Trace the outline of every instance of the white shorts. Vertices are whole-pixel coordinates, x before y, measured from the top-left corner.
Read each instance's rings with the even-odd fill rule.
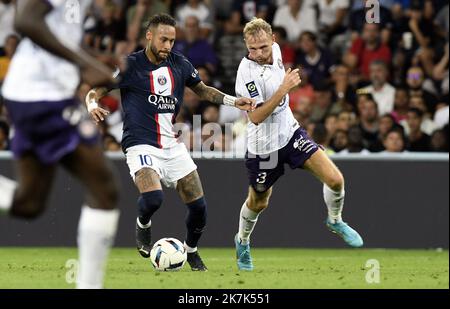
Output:
[[[167,187],[176,189],[177,181],[181,179],[197,169],[196,165],[193,161],[184,143],[180,143],[174,147],[165,149],[161,149],[148,145],[137,145],[126,149],[126,161],[129,168],[131,177],[135,182],[135,176],[138,171],[144,168],[151,168],[159,175],[163,184]]]

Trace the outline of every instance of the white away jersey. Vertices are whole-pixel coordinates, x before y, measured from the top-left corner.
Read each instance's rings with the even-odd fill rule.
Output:
[[[35,44],[28,38],[24,38],[20,43],[12,60],[5,80],[2,89],[2,93],[5,98],[9,100],[23,102],[50,101],[55,101],[73,98],[80,80],[80,76],[78,68],[71,63],[48,52]],[[83,23],[86,9],[90,4],[92,0],[83,0],[79,1],[71,0],[46,0],[54,8],[46,15],[46,22],[50,30],[60,42],[70,49],[76,50],[80,49],[80,45],[83,33]]]
[[[280,48],[278,44],[274,43],[272,47],[273,53],[273,65],[261,65],[245,57],[241,62],[237,74],[235,89],[237,97],[250,97],[256,100],[257,105],[261,104],[270,99],[280,86],[284,78],[285,74]],[[247,146],[250,153],[261,155],[275,151],[285,146],[289,141],[299,126],[289,107],[289,95],[286,95],[279,105],[265,121],[257,125],[249,121],[247,129]]]

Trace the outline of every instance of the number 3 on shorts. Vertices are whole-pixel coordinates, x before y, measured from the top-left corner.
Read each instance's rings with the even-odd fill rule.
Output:
[[[256,181],[256,182],[261,184],[265,183],[267,175],[267,172],[261,172],[263,173],[258,173],[258,177]]]
[[[152,165],[152,160],[150,156],[148,155],[139,155],[139,159],[140,159],[141,166],[152,166],[153,164]]]

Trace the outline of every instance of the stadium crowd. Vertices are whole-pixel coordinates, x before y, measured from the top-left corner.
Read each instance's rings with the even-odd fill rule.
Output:
[[[146,22],[151,15],[160,12],[172,14],[178,21],[177,38],[174,50],[184,54],[198,70],[203,81],[228,93],[234,93],[234,83],[238,65],[247,52],[242,35],[243,25],[255,16],[264,18],[272,24],[276,40],[281,46],[285,68],[301,67],[302,86],[290,94],[290,106],[296,119],[306,128],[315,141],[323,145],[329,153],[355,153],[421,151],[449,152],[448,120],[449,116],[448,94],[449,90],[449,5],[447,0],[380,0],[379,22],[367,23],[366,16],[375,17],[363,0],[108,0],[95,0],[84,24],[85,30],[84,43],[92,49],[122,57],[144,47]],[[187,124],[191,130],[182,136],[192,150],[192,136],[197,135],[204,141],[212,137],[211,124],[217,123],[221,133],[205,150],[244,152],[246,114],[232,107],[212,105],[202,101],[186,87],[183,106],[176,121]],[[8,65],[20,40],[13,28],[14,0],[0,0],[0,86],[7,72]],[[120,94],[114,92],[100,101],[112,113],[101,127],[105,150],[120,151],[122,121],[120,110]],[[0,95],[0,150],[8,150],[11,132]],[[80,85],[79,96],[83,103],[90,86]],[[197,127],[194,115],[200,115],[201,125]],[[68,0],[71,4],[76,6],[76,0]]]

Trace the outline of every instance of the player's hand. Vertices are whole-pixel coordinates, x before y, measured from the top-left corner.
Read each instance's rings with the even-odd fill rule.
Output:
[[[246,111],[254,111],[256,105],[256,101],[253,99],[242,97],[240,98],[238,98],[235,102],[235,106],[240,109]]]
[[[104,121],[106,116],[110,113],[109,111],[104,109],[100,107],[98,107],[90,110],[89,112],[91,116],[95,122],[97,124],[102,121]]]
[[[288,68],[282,84],[282,86],[287,94],[288,93],[300,85],[301,81],[300,75],[300,71],[298,68],[293,70],[290,68]]]

